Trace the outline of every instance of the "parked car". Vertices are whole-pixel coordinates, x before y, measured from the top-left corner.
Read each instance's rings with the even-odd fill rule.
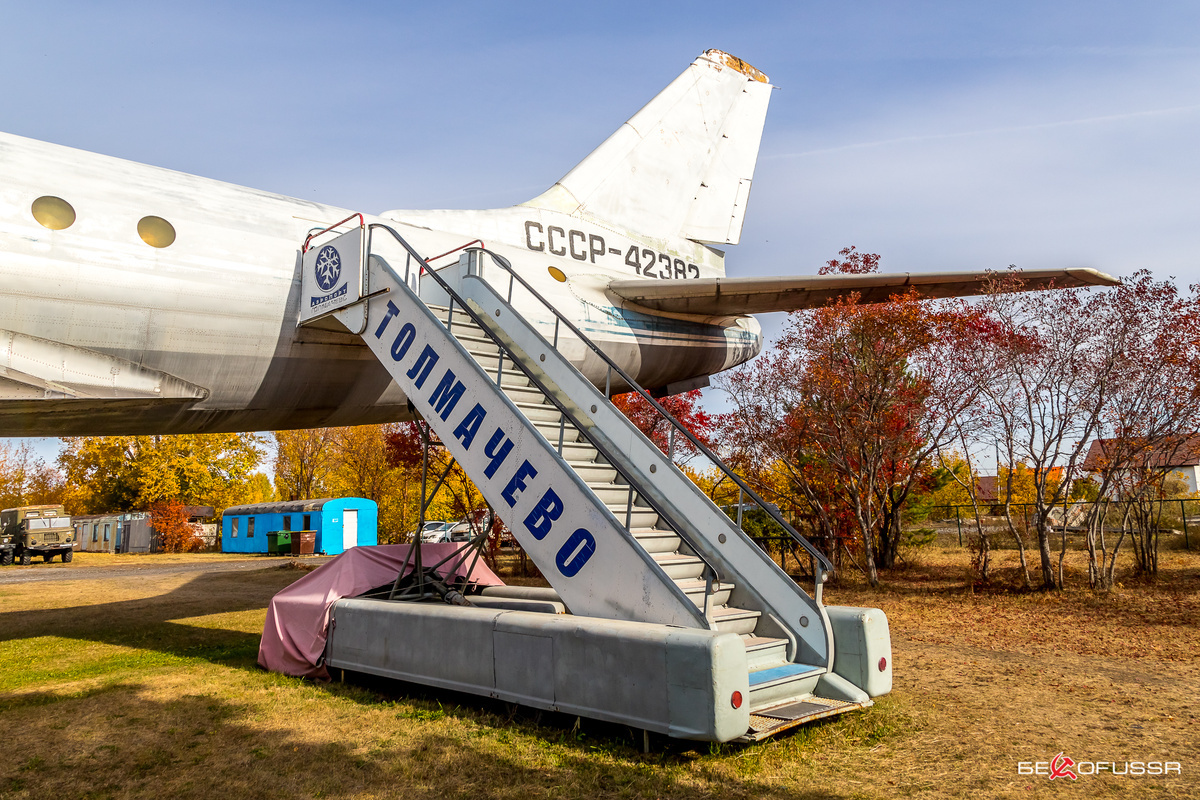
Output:
[[[455,523],[438,520],[425,522],[420,535],[420,541],[423,543],[440,543],[450,541],[449,531],[455,526]]]
[[[470,522],[465,520],[453,525],[448,531],[449,541],[454,542],[467,542],[473,537],[474,533],[471,528]]]

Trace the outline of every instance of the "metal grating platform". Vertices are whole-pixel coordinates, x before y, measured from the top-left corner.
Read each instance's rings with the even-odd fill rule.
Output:
[[[762,740],[803,724],[849,711],[874,705],[872,701],[861,703],[854,703],[818,697],[814,696],[805,701],[791,702],[770,708],[759,710],[750,714],[750,727],[747,733],[735,740],[741,742],[754,742]]]

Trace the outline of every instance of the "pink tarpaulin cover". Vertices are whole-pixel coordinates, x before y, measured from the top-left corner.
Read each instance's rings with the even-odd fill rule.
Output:
[[[258,664],[266,669],[294,676],[325,679],[329,677],[323,664],[317,665],[325,649],[330,609],[338,599],[355,596],[394,580],[404,564],[411,545],[381,545],[351,548],[276,594],[269,605],[258,657]],[[453,559],[437,571],[445,578],[467,577],[480,585],[504,585],[480,558],[467,576],[475,554],[468,554],[465,559]],[[422,564],[433,565],[464,547],[465,543],[421,544]],[[413,571],[411,562],[406,572]]]

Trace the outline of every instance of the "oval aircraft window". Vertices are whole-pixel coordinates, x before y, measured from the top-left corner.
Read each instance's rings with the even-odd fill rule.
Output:
[[[148,244],[157,248],[164,248],[169,246],[175,241],[176,233],[172,225],[164,219],[156,216],[145,216],[138,222],[137,229],[139,236]]]
[[[566,282],[567,277],[561,270],[556,267],[551,266],[548,269],[549,274],[558,282]]]
[[[31,212],[38,223],[50,230],[62,230],[71,226],[76,219],[76,214],[72,206],[63,199],[53,196],[42,196],[34,201],[31,208]]]

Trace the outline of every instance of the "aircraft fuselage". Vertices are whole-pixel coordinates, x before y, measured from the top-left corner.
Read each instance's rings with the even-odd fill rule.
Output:
[[[408,418],[407,400],[355,335],[297,327],[301,287],[300,247],[307,234],[351,215],[350,211],[0,133],[0,343],[0,436],[216,432],[377,423]],[[427,258],[478,240],[510,261],[516,270],[647,388],[674,387],[753,358],[762,344],[759,329],[751,316],[711,318],[651,313],[605,292],[611,279],[715,277],[724,274],[722,253],[694,242],[651,240],[547,209],[520,206],[492,211],[391,212],[367,220],[387,222]],[[75,220],[57,231],[37,220],[33,204],[44,196],[68,202]],[[603,370],[568,338],[559,346],[592,380],[603,383]],[[550,329],[551,314],[517,295],[518,310]],[[173,240],[163,247],[162,226],[147,217],[169,222]],[[453,268],[457,255],[433,262],[434,269]],[[549,266],[568,276],[566,283],[554,279]]]

